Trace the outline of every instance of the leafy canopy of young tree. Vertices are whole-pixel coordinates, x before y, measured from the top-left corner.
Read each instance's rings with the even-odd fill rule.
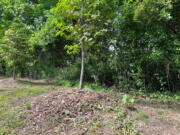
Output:
[[[119,3],[119,0],[87,0],[61,0],[57,5],[56,7],[52,9],[53,14],[54,12],[55,18],[52,22],[52,23],[56,24],[59,29],[57,33],[57,35],[64,36],[67,40],[71,40],[73,41],[71,45],[66,46],[67,51],[69,54],[72,53],[76,53],[81,49],[82,56],[81,57],[82,61],[80,83],[80,88],[82,88],[83,75],[84,69],[84,53],[90,48],[95,48],[100,45],[98,41],[102,36],[108,32],[108,27],[110,27],[112,22],[111,22],[113,18],[117,15],[117,11]]]

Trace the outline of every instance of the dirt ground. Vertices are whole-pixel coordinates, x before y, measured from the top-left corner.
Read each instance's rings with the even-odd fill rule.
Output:
[[[8,79],[10,78],[6,79],[0,79],[0,87],[3,87],[1,88],[6,87],[14,87],[19,85],[21,84],[17,82],[19,81],[13,80],[12,78]]]
[[[168,108],[164,108],[158,107],[160,108],[156,108],[149,106],[145,106],[137,105],[139,109],[140,110],[148,115],[148,119],[144,121],[141,121],[141,125],[143,125],[144,126],[139,126],[139,131],[140,131],[145,135],[180,135],[180,112],[174,111],[174,110],[167,107]]]
[[[16,131],[18,135],[127,135],[143,134],[146,135],[180,135],[180,117],[179,104],[174,105],[172,104],[162,104],[158,103],[152,104],[148,102],[139,100],[132,104],[128,105],[123,105],[121,102],[121,95],[117,93],[116,96],[103,92],[99,92],[92,90],[80,90],[76,88],[71,88],[59,87],[55,91],[37,96],[29,97],[24,100],[23,98],[24,102],[17,102],[16,106],[22,107],[22,109],[27,110],[27,114],[25,118],[26,121],[23,127],[20,128]],[[0,88],[7,87],[21,87],[21,81],[15,81],[11,79],[2,79],[0,82]],[[43,83],[43,81],[38,82],[34,81],[30,81],[34,85],[37,83]]]

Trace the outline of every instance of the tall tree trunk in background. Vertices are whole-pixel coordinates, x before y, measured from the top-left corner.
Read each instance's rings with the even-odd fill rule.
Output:
[[[79,88],[82,89],[83,88],[83,84],[84,72],[84,60],[85,54],[83,46],[82,45],[81,52],[81,68],[80,81]]]
[[[168,89],[170,90],[170,83],[169,72],[170,68],[169,70],[170,66],[170,63],[168,62],[166,66],[166,77],[168,85]]]
[[[16,80],[16,65],[14,63],[13,70],[13,79]]]

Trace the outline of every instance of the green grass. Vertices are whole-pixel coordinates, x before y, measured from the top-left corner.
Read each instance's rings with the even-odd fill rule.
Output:
[[[33,85],[26,83],[22,83],[23,85],[19,87],[4,88],[0,88],[0,123],[3,123],[1,124],[0,125],[0,135],[16,135],[15,132],[16,129],[19,128],[24,125],[25,119],[24,121],[24,117],[26,114],[26,110],[30,110],[32,107],[33,106],[29,103],[27,103],[24,107],[18,108],[20,107],[16,107],[12,104],[15,104],[21,99],[27,98],[33,96],[35,96],[52,91],[54,88],[55,90],[55,86],[49,85]]]
[[[56,82],[57,84],[57,85],[61,86],[72,87],[78,87],[78,82],[76,81],[71,81],[65,80],[61,80]]]
[[[137,119],[140,120],[146,120],[150,117],[144,112],[139,112],[137,115]]]
[[[26,105],[25,105],[27,110],[31,110],[32,108],[32,104],[27,103]]]
[[[171,99],[176,100],[180,100],[180,92],[163,92],[155,91],[141,90],[135,90],[131,92],[133,94],[139,96],[137,95],[142,96],[146,97],[144,96],[148,97],[161,100],[167,99],[168,100],[173,100]]]
[[[167,111],[166,113],[165,111],[161,109],[157,109],[156,112],[161,116],[163,116],[167,115]]]
[[[100,129],[101,123],[99,120],[92,120],[91,123],[91,125],[89,129],[90,132],[93,132],[96,131],[99,127]]]
[[[85,82],[83,87],[86,89],[91,89],[99,91],[105,91],[110,90],[106,87],[104,87],[94,83],[89,83]],[[79,87],[79,81],[75,81],[63,80],[59,80],[55,83],[58,83],[56,84],[60,86],[73,87]]]
[[[24,111],[19,108],[13,108],[12,106],[8,105],[9,106],[5,106],[3,107],[4,111],[1,111],[0,114],[0,121],[4,122],[2,123],[4,124],[0,126],[0,135],[8,135],[15,134],[15,129],[20,127],[24,124],[24,120],[23,118],[25,114],[25,111]]]

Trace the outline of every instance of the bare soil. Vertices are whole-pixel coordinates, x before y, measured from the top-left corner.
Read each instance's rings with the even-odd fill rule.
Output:
[[[159,109],[148,106],[142,106],[136,105],[138,106],[138,110],[140,110],[148,115],[148,119],[140,122],[140,127],[139,125],[138,130],[142,132],[145,135],[180,135],[180,113],[171,109],[167,108],[165,109],[164,107],[162,110],[161,106]]]
[[[4,79],[0,79],[0,88],[9,87],[13,87],[20,86],[20,84],[18,80],[14,80],[11,78],[7,78],[9,79],[6,78]]]

